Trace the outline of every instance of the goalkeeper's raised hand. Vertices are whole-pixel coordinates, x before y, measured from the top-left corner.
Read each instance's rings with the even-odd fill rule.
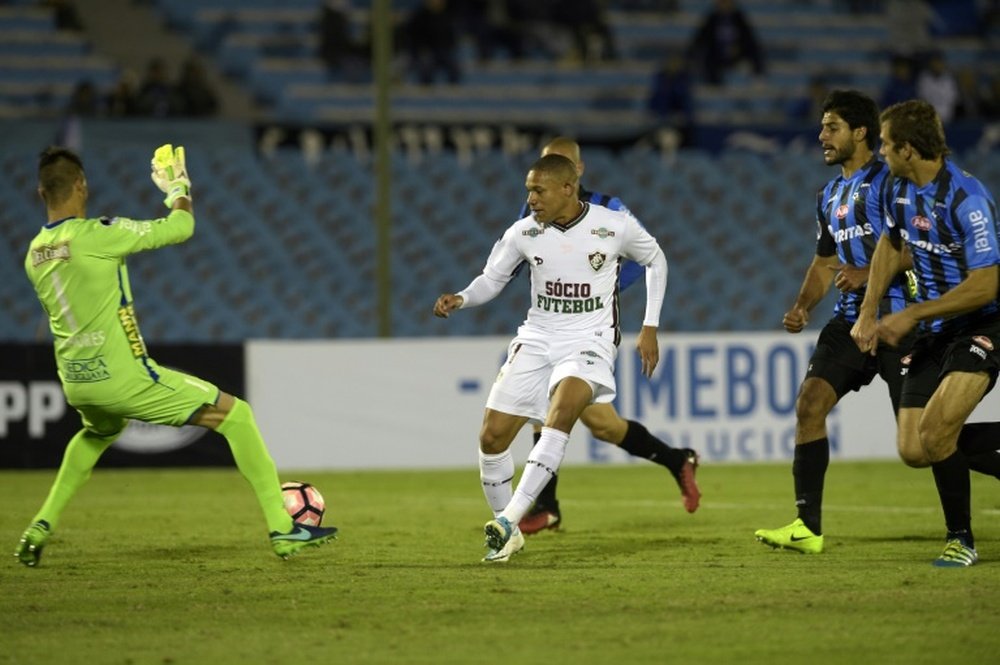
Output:
[[[175,201],[182,196],[190,199],[190,189],[191,183],[186,171],[185,160],[185,151],[183,146],[174,147],[170,144],[165,144],[157,148],[151,161],[151,178],[155,185],[167,195],[163,202],[168,208],[172,208]]]

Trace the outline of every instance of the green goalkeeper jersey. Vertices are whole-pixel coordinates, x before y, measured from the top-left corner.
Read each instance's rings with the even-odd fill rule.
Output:
[[[136,220],[125,218],[68,218],[46,224],[32,241],[25,262],[26,272],[48,317],[53,338],[58,371],[69,401],[96,404],[115,402],[118,395],[127,394],[131,382],[157,380],[157,366],[149,357],[137,323],[125,258],[134,253],[182,242],[193,236],[194,216],[185,210],[173,210],[167,217],[151,220]]]

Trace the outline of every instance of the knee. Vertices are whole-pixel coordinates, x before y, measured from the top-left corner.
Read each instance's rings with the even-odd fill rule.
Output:
[[[900,440],[898,444],[898,454],[903,463],[912,468],[925,468],[930,465],[930,461],[927,455],[919,441],[907,440]]]
[[[508,449],[510,445],[510,440],[500,432],[490,427],[488,423],[484,423],[479,436],[479,441],[480,449],[483,453],[493,455],[501,453]]]
[[[824,425],[829,410],[821,399],[811,391],[804,391],[799,394],[795,405],[796,417],[799,424],[803,425],[820,427]]]

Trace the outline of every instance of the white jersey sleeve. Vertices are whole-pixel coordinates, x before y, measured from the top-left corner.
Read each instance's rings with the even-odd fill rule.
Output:
[[[495,244],[480,275],[475,278],[468,286],[457,294],[464,299],[461,308],[473,307],[486,303],[496,297],[513,277],[519,265],[523,262],[524,258],[516,244],[513,226],[511,226]]]

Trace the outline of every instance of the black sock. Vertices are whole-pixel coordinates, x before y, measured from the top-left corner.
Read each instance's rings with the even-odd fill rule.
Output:
[[[973,423],[964,425],[959,433],[958,447],[968,460],[969,469],[1000,479],[1000,434],[1000,422],[990,422],[988,423]]]
[[[631,455],[642,458],[663,466],[670,470],[675,477],[679,475],[687,458],[686,450],[672,448],[654,436],[640,423],[629,419],[626,434],[619,446]]]
[[[794,450],[793,473],[798,516],[815,535],[822,535],[821,517],[822,513],[822,500],[825,475],[829,462],[829,440],[825,437],[814,441],[796,445]]]
[[[943,510],[948,532],[948,538],[961,537],[968,547],[975,547],[971,527],[971,489],[968,464],[964,455],[957,451],[946,459],[932,464],[932,470]]]
[[[552,475],[549,481],[541,490],[535,502],[533,510],[535,512],[547,511],[559,513],[559,503],[556,494],[558,475]],[[533,434],[533,439],[534,445],[538,443],[541,437],[541,431],[535,431]]]

